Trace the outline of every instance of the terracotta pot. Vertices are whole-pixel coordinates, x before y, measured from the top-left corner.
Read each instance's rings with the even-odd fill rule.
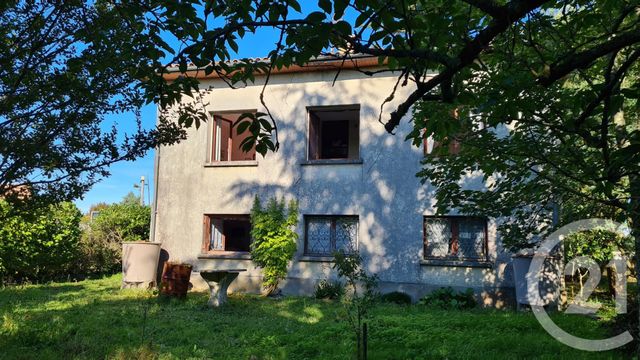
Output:
[[[145,242],[123,242],[122,265],[123,281],[122,288],[148,288],[156,286],[156,276],[161,247],[161,243]]]
[[[162,281],[160,289],[160,293],[164,295],[185,298],[189,287],[192,268],[191,264],[186,264],[166,262],[164,265],[162,277]]]

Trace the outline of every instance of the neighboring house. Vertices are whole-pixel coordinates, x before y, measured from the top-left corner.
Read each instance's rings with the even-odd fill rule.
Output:
[[[381,105],[391,92],[397,80],[394,74],[382,72],[370,77],[354,70],[354,62],[346,62],[337,81],[333,81],[341,61],[317,60],[304,67],[292,67],[273,72],[264,100],[278,122],[280,150],[262,157],[254,152],[244,153],[237,147],[243,138],[230,128],[242,112],[265,112],[259,97],[265,77],[257,76],[256,83],[230,90],[222,80],[212,76],[202,80],[204,87],[212,86],[203,102],[209,104],[210,121],[198,130],[190,129],[188,139],[173,146],[160,148],[156,154],[156,184],[153,240],[161,243],[171,260],[194,264],[192,281],[197,288],[205,286],[196,272],[205,269],[247,268],[232,285],[231,290],[256,292],[260,290],[261,272],[250,260],[250,211],[255,195],[265,200],[275,196],[298,200],[300,209],[298,250],[282,288],[286,294],[311,294],[319,280],[335,277],[331,254],[336,249],[356,249],[363,255],[367,271],[378,274],[382,292],[398,290],[409,293],[416,299],[432,289],[448,286],[461,290],[472,287],[488,306],[499,306],[512,297],[513,287],[509,254],[503,250],[497,237],[495,222],[491,219],[460,216],[434,216],[433,188],[422,184],[416,176],[425,152],[404,140],[411,127],[410,119],[404,119],[395,136],[388,134],[378,119]],[[376,58],[359,58],[356,65],[360,69],[379,66]],[[482,186],[482,176],[469,176],[467,187]],[[395,98],[401,100],[413,90],[409,86],[398,88]],[[385,104],[385,114],[398,103]]]

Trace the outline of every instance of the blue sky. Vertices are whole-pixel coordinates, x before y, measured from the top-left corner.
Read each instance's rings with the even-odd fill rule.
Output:
[[[123,162],[115,164],[110,167],[111,175],[94,185],[92,189],[84,195],[84,197],[75,201],[76,204],[83,213],[88,211],[91,205],[101,202],[112,203],[120,201],[126,194],[132,191],[138,193],[139,189],[134,188],[134,184],[139,184],[141,175],[145,177],[150,186],[144,191],[151,196],[153,189],[153,178],[154,152],[150,151],[143,157],[131,162]],[[239,48],[238,58],[247,57],[260,57],[265,56],[274,48],[277,41],[277,34],[274,30],[264,29],[253,35],[248,33],[243,40],[238,41]],[[135,130],[135,119],[133,114],[119,114],[106,117],[104,123],[104,127],[107,132],[114,121],[120,132],[131,132]],[[141,109],[142,125],[146,128],[151,128],[155,125],[156,117],[156,105],[150,104]],[[175,40],[167,37],[165,41],[172,45],[178,44]],[[145,202],[153,198],[145,195]]]

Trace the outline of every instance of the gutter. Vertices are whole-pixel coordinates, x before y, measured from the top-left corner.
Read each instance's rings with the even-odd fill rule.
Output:
[[[344,60],[340,58],[317,58],[310,61],[305,65],[301,66],[297,65],[293,65],[279,69],[275,68],[271,70],[271,74],[301,73],[310,72],[343,70],[348,69],[355,70],[363,68],[382,67],[388,63],[386,58],[381,65],[377,57],[367,56],[354,56]],[[161,75],[166,80],[175,80],[183,76],[201,79],[220,78],[220,76],[216,71],[206,75],[203,68],[199,68],[194,65],[189,65],[186,72],[182,73],[177,66],[172,66],[167,69],[169,71]],[[256,72],[254,75],[258,76],[267,74],[264,72]],[[231,66],[239,61],[231,61],[230,64]],[[257,59],[266,63],[270,62],[262,59]]]

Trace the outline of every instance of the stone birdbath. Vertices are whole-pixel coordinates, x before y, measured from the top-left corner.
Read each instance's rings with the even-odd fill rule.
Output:
[[[223,305],[227,302],[227,290],[230,284],[236,279],[240,272],[246,271],[246,269],[228,269],[224,270],[206,270],[200,271],[200,276],[206,281],[210,288],[210,297],[208,303],[209,306],[216,307]]]

